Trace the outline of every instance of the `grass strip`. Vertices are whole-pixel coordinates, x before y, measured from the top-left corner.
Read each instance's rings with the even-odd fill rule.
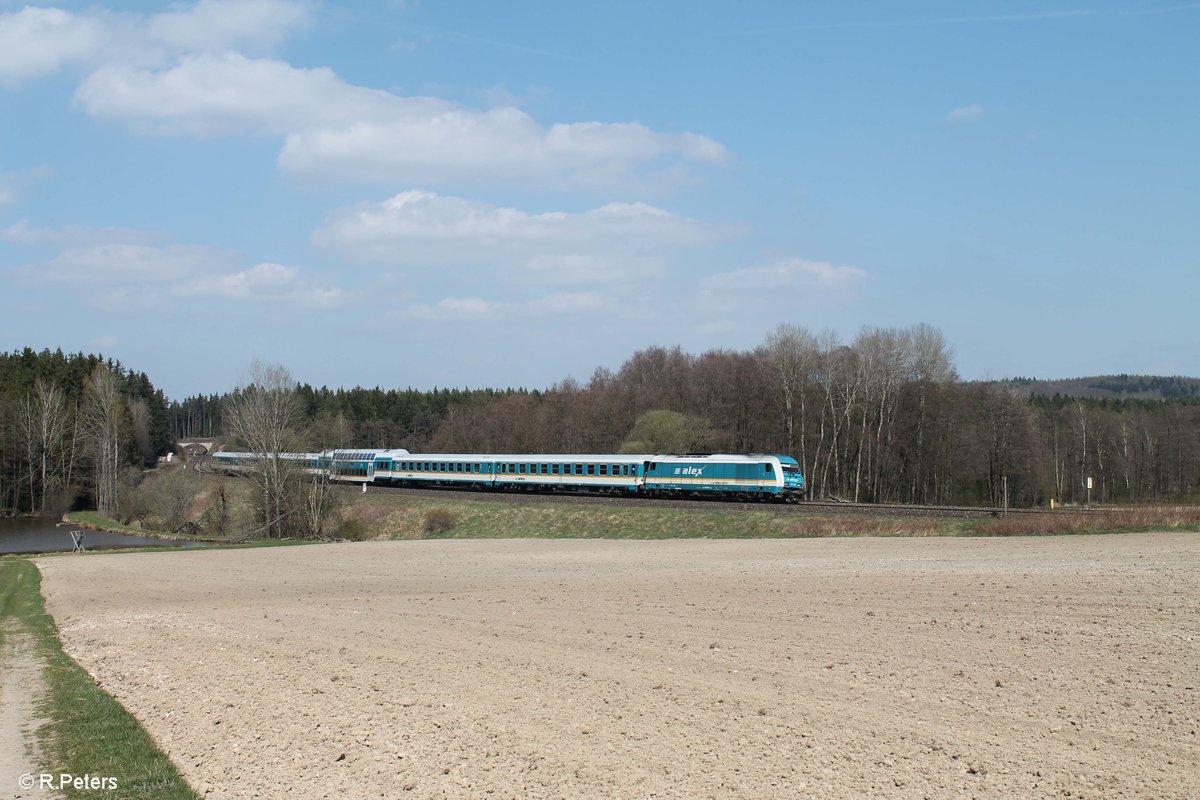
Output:
[[[96,511],[76,511],[64,514],[64,521],[71,523],[99,530],[149,537],[177,538],[182,539],[188,537],[163,532],[144,529],[127,525],[105,517]]]
[[[360,538],[425,539],[544,538],[665,539],[694,538],[821,538],[963,536],[994,537],[1118,533],[1160,530],[1200,531],[1200,507],[1129,508],[1096,515],[1067,512],[1011,515],[985,519],[902,517],[866,513],[842,514],[807,513],[801,509],[787,511],[714,507],[710,510],[656,506],[638,507],[595,504],[558,504],[448,498],[426,498],[380,492],[353,498],[343,512]]]
[[[40,590],[40,573],[29,560],[0,561],[0,632],[6,628],[21,630],[30,636],[44,665],[43,676],[46,691],[40,712],[49,721],[38,731],[47,773],[111,777],[117,781],[118,790],[80,790],[68,786],[62,793],[69,798],[121,798],[125,800],[199,800],[199,796],[186,784],[174,765],[135,718],[63,651],[53,619],[46,612]]]

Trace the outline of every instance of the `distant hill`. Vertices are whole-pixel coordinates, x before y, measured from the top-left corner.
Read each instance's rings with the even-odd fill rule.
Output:
[[[1053,380],[1043,380],[1020,377],[997,382],[1025,395],[1051,397],[1056,396],[1095,399],[1137,399],[1162,400],[1200,399],[1200,378],[1177,376],[1151,376],[1123,374]]]

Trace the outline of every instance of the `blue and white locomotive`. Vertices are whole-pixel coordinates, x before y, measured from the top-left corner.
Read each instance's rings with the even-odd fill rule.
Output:
[[[484,490],[577,491],[663,497],[714,496],[748,499],[799,500],[804,488],[804,479],[796,459],[783,454],[705,454],[683,455],[659,454],[415,454],[403,449],[339,449],[320,453],[282,454],[305,472],[343,482],[390,486],[434,486],[471,488]],[[254,453],[218,452],[212,455],[213,468],[235,473],[249,470],[258,461]]]

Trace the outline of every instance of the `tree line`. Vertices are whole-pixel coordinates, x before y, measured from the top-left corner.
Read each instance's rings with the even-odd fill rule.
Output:
[[[960,381],[953,363],[953,351],[940,331],[923,323],[905,328],[864,327],[852,340],[787,324],[779,326],[754,350],[716,350],[694,356],[677,347],[651,347],[633,354],[618,370],[597,369],[585,383],[568,378],[544,390],[336,390],[296,387],[308,447],[405,447],[415,452],[782,452],[795,456],[803,467],[809,498],[833,497],[851,501],[1034,506],[1058,503],[1195,501],[1200,477],[1200,402],[1189,396],[1163,401],[1028,397],[1017,384]]]
[[[950,347],[939,330],[923,324],[904,328],[865,327],[847,342],[835,334],[781,324],[752,350],[719,349],[693,356],[678,347],[650,347],[635,353],[616,370],[596,369],[586,381],[566,379],[544,390],[320,388],[287,380],[289,449],[318,450],[336,447],[404,447],[415,452],[781,452],[796,456],[804,471],[809,496],[861,501],[1029,506],[1059,503],[1196,501],[1200,496],[1200,399],[1185,391],[1165,400],[1028,396],[1027,384],[960,381]],[[231,393],[202,395],[169,402],[147,377],[102,356],[26,350],[0,355],[0,512],[55,512],[73,505],[92,504],[113,512],[139,469],[169,450],[177,438],[230,437],[238,447],[250,447],[231,407],[258,383],[252,380]],[[1153,385],[1189,386],[1188,380],[1164,379]],[[268,512],[260,523],[275,531]]]
[[[119,362],[99,356],[27,349],[0,354],[0,512],[9,515],[23,513],[58,514],[74,506],[87,505],[114,514],[122,488],[131,484],[142,467],[151,465],[174,444],[168,424],[166,399],[145,374],[126,369]]]

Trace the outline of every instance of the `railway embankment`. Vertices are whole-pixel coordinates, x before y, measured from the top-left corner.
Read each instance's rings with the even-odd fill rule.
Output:
[[[325,539],[346,540],[445,538],[536,538],[684,539],[809,538],[872,536],[1000,536],[1101,533],[1159,530],[1200,531],[1200,508],[1188,506],[1105,509],[1016,510],[827,502],[793,504],[514,492],[482,492],[453,489],[421,489],[339,486],[324,529]],[[244,478],[205,474],[192,481],[171,483],[173,491],[186,490],[187,497],[172,496],[153,484],[160,476],[150,476],[143,485],[147,499],[140,513],[121,521],[106,520],[93,512],[72,513],[70,522],[130,534],[176,538],[186,543],[230,544],[254,539],[252,483]],[[162,505],[170,509],[170,514],[154,510]]]

